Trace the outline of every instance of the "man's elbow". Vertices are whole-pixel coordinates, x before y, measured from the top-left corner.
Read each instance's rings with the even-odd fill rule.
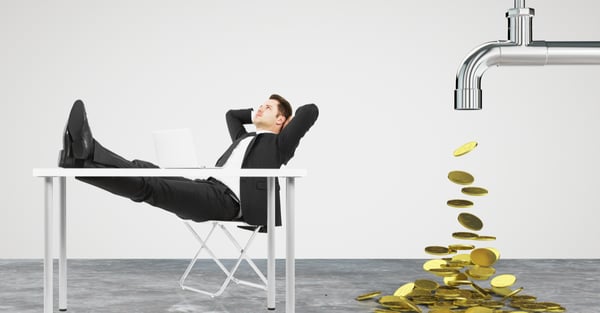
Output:
[[[297,114],[301,112],[306,115],[311,117],[311,119],[315,120],[317,119],[319,114],[319,110],[316,104],[310,103],[312,104],[307,104],[302,106],[298,108],[298,110]]]

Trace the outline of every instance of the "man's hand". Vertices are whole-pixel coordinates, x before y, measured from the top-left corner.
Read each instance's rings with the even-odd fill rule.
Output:
[[[293,118],[293,116],[290,116],[284,123],[282,127],[283,130],[289,123],[290,123]]]

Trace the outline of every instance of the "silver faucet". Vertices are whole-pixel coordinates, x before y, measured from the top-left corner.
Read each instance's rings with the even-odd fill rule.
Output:
[[[508,40],[488,42],[474,49],[465,59],[458,70],[456,80],[456,88],[454,92],[454,109],[459,110],[476,110],[482,108],[481,77],[490,66],[518,66],[531,65],[536,66],[551,65],[581,65],[600,64],[600,41],[588,42],[562,42],[532,41],[532,21],[535,13],[534,9],[525,7],[525,0],[514,0],[514,7],[505,12],[508,20]]]

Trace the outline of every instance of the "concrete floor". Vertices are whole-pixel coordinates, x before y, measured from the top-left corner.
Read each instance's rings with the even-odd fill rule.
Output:
[[[192,312],[215,313],[266,312],[266,292],[241,285],[233,285],[220,297],[215,299],[178,288],[177,282],[188,262],[184,260],[69,260],[69,285],[68,312],[78,313],[83,312]],[[358,295],[379,289],[385,294],[391,294],[401,285],[410,281],[435,278],[422,270],[423,260],[297,260],[297,298],[296,311],[300,313],[323,312],[372,312],[377,306],[374,301],[358,302],[353,299]],[[567,308],[567,312],[600,312],[600,259],[586,260],[505,260],[496,263],[497,273],[511,273],[517,276],[515,287],[525,287],[522,293],[537,296],[539,301],[558,302]],[[0,260],[0,312],[41,312],[43,301],[43,265],[41,260]],[[285,312],[284,260],[277,260],[277,312]],[[217,286],[217,281],[224,278],[211,260],[201,260],[199,266],[211,269],[204,277],[209,285]],[[250,268],[244,267],[240,278],[254,279]],[[257,260],[259,267],[266,271],[266,261]]]

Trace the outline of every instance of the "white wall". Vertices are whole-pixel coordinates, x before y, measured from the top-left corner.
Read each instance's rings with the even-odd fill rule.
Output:
[[[460,169],[474,173],[478,184],[491,190],[472,210],[486,223],[482,234],[497,235],[498,241],[480,243],[497,247],[505,258],[599,258],[598,200],[600,108],[598,104],[600,67],[493,68],[483,77],[484,110],[473,112],[454,112],[452,96],[457,67],[470,50],[481,43],[506,38],[505,11],[514,1],[457,0],[403,1],[379,0],[267,2],[261,1],[0,1],[0,130],[2,170],[0,220],[0,258],[41,258],[43,253],[43,182],[30,176],[32,167],[54,167],[69,107],[76,98],[84,99],[94,136],[106,146],[128,157],[155,161],[151,130],[185,126],[193,128],[203,164],[212,164],[229,143],[223,113],[230,108],[258,106],[271,92],[283,94],[295,105],[312,102],[319,104],[321,114],[317,123],[305,137],[290,167],[307,168],[310,176],[298,182],[297,251],[298,258],[426,258],[424,246],[456,243],[449,234],[462,229],[456,220],[459,210],[446,207],[445,201],[460,195],[458,187],[445,179],[449,170]],[[79,258],[189,258],[195,242],[176,218],[156,208],[117,197],[74,180],[69,180],[69,256]],[[599,1],[592,0],[526,2],[536,9],[533,38],[548,40],[600,40]],[[473,153],[457,159],[450,154],[457,146],[473,139],[481,144]],[[282,235],[277,252],[283,257]],[[256,249],[254,256],[264,255],[264,250]]]

